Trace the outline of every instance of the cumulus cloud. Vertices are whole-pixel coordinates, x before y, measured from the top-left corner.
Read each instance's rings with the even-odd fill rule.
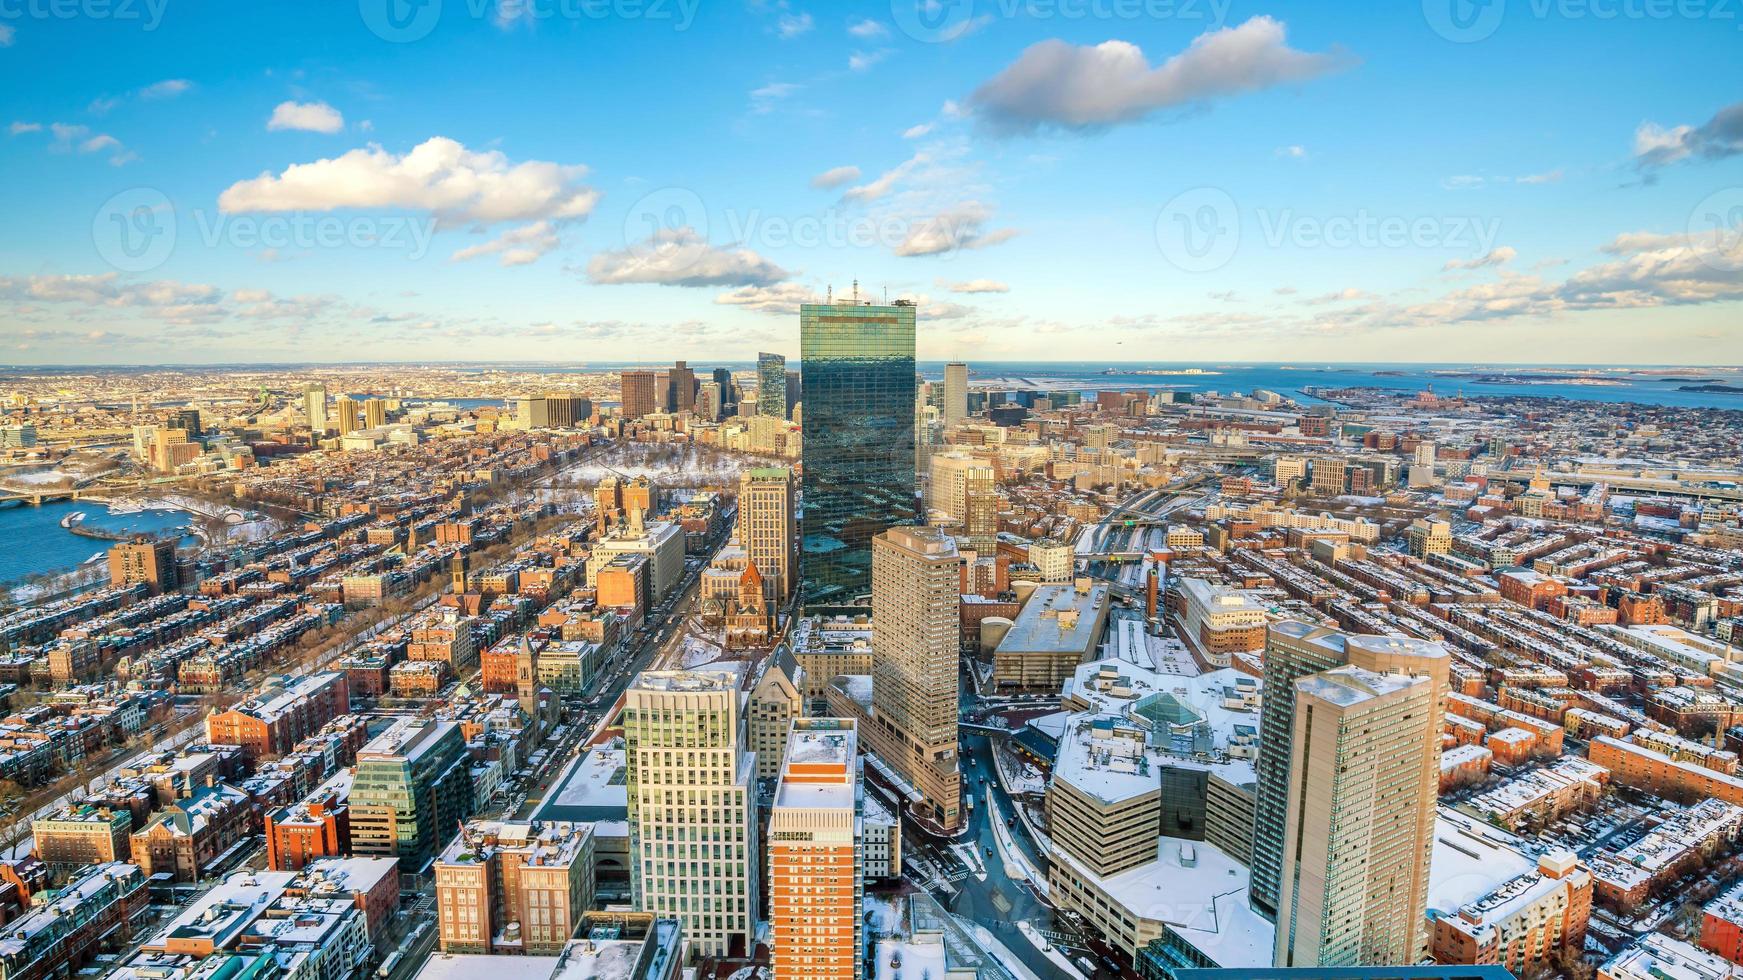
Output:
[[[716,296],[714,303],[721,305],[738,306],[752,311],[771,315],[790,316],[797,314],[801,305],[822,300],[811,288],[797,283],[786,282],[765,286],[747,286]]]
[[[939,285],[954,293],[963,294],[1006,293],[1011,290],[1007,283],[988,279],[975,279],[966,281],[950,282],[939,280]]]
[[[341,113],[325,102],[300,103],[286,100],[275,107],[267,125],[268,131],[303,131],[327,134],[337,133],[343,129],[344,121]]]
[[[851,36],[864,40],[872,40],[889,37],[889,29],[882,23],[867,18],[857,21],[849,26],[848,32]]]
[[[974,315],[977,311],[972,307],[948,301],[935,301],[927,294],[903,293],[897,298],[913,302],[927,321],[962,320]]]
[[[586,269],[589,280],[598,284],[625,284],[640,283],[690,287],[731,286],[771,286],[788,278],[788,272],[751,250],[718,248],[704,241],[691,227],[657,232],[645,242],[623,249],[598,253],[590,259]]]
[[[1374,298],[1374,295],[1354,287],[1348,287],[1341,290],[1308,298],[1300,301],[1309,305],[1321,305],[1357,301]]]
[[[1140,120],[1159,110],[1203,103],[1211,100],[1314,79],[1348,67],[1352,60],[1342,52],[1312,53],[1288,47],[1282,22],[1260,15],[1236,27],[1213,30],[1196,37],[1187,50],[1152,68],[1139,46],[1115,39],[1092,46],[1076,46],[1055,38],[1028,47],[1013,64],[972,93],[968,105],[994,132],[1031,133],[1045,129],[1089,131]]]
[[[471,151],[455,140],[437,136],[399,156],[373,144],[336,157],[288,167],[279,175],[269,173],[231,185],[218,198],[223,213],[325,211],[349,208],[397,208],[430,212],[441,223],[473,223],[486,226],[502,222],[579,221],[591,215],[600,193],[581,182],[589,170],[585,166],[536,161],[514,163],[499,151]]]
[[[1298,145],[1290,145],[1277,148],[1274,152],[1276,156],[1291,159],[1305,159],[1308,154],[1304,146]]]
[[[797,14],[785,13],[778,17],[775,30],[778,36],[783,40],[791,40],[810,32],[814,26],[814,18],[807,12],[802,12]]]
[[[550,221],[540,221],[507,231],[492,241],[460,249],[451,255],[451,261],[464,261],[484,255],[498,255],[501,267],[514,267],[533,263],[561,243]]]
[[[1443,267],[1443,271],[1471,270],[1504,265],[1512,261],[1517,255],[1516,249],[1508,246],[1500,246],[1480,257],[1467,260],[1448,260]]]
[[[1646,170],[1693,158],[1709,160],[1721,159],[1743,154],[1743,102],[1737,102],[1720,109],[1711,119],[1699,126],[1681,125],[1667,128],[1651,122],[1642,124],[1636,131],[1634,139],[1634,156],[1637,167]]]
[[[813,177],[810,183],[813,188],[828,190],[843,186],[861,178],[861,172],[860,167],[849,165],[832,168]]]
[[[43,128],[40,123],[17,121],[10,124],[8,130],[9,134],[14,136],[29,133],[40,132]]]
[[[934,124],[930,123],[912,125],[901,134],[903,139],[911,140],[921,138],[931,133],[934,129]]]
[[[934,255],[968,249],[980,249],[1001,243],[1015,237],[1017,233],[1014,229],[987,230],[984,226],[992,218],[993,208],[976,201],[965,201],[912,225],[904,239],[895,249],[897,256],[912,257]]]

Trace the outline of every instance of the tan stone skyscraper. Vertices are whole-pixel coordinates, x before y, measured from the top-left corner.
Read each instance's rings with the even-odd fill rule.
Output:
[[[1425,922],[1428,868],[1427,849],[1432,840],[1439,752],[1437,693],[1433,678],[1344,666],[1296,680],[1287,821],[1274,959],[1276,967],[1411,965],[1428,956]]]
[[[996,472],[990,460],[963,453],[946,453],[932,456],[930,462],[930,479],[928,483],[928,504],[930,508],[947,513],[962,525],[961,535],[969,539],[970,544],[979,554],[989,554],[996,549],[998,526]]]
[[[784,605],[796,584],[797,548],[795,484],[791,470],[783,467],[749,469],[740,478],[737,517],[738,542],[765,581],[766,593]]]
[[[1441,644],[1392,636],[1358,635],[1288,619],[1269,625],[1264,662],[1266,695],[1263,702],[1259,756],[1256,761],[1257,780],[1253,847],[1251,900],[1255,909],[1275,921],[1279,914],[1283,879],[1287,869],[1285,837],[1288,820],[1294,813],[1288,802],[1294,775],[1295,744],[1292,737],[1297,715],[1294,697],[1296,680],[1349,664],[1375,672],[1427,677],[1434,692],[1429,708],[1433,730],[1438,733],[1449,676],[1450,655]],[[1419,862],[1421,880],[1415,886],[1425,904],[1433,812],[1432,804],[1417,818],[1423,826]],[[1434,741],[1435,771],[1420,774],[1432,802],[1438,785],[1438,740]]]
[[[960,362],[953,362],[946,365],[944,379],[943,406],[943,421],[946,427],[961,423],[967,416],[968,365]]]
[[[940,824],[953,829],[960,820],[960,773],[957,752],[960,574],[960,559],[953,539],[934,528],[897,526],[874,538],[872,551],[873,619],[873,731],[866,736],[878,755],[920,791]]]

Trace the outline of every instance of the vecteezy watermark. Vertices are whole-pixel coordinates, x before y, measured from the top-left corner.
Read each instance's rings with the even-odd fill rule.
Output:
[[[108,265],[121,272],[144,273],[164,265],[183,239],[208,249],[268,250],[276,253],[341,248],[374,249],[403,252],[409,261],[419,261],[428,254],[436,228],[435,218],[398,215],[342,215],[296,212],[232,215],[197,208],[181,215],[167,196],[155,188],[132,188],[112,196],[99,207],[92,221],[92,239],[96,252]],[[185,233],[191,228],[195,237],[187,239]]]
[[[705,262],[720,262],[720,250],[805,248],[855,248],[888,250],[898,254],[950,257],[963,250],[991,243],[981,227],[988,216],[980,212],[949,211],[917,216],[890,211],[876,213],[831,207],[815,212],[787,214],[729,208],[711,214],[701,196],[688,188],[668,187],[652,191],[634,203],[625,214],[622,231],[626,254],[645,261],[656,257],[660,268],[669,273],[680,272]],[[712,229],[721,235],[718,245],[709,236]]]
[[[170,0],[0,0],[0,21],[24,19],[41,20],[102,20],[120,22],[139,22],[145,31],[155,31],[162,21]]]
[[[1499,218],[1470,215],[1419,215],[1379,214],[1363,208],[1347,214],[1304,214],[1292,208],[1260,208],[1246,215],[1227,192],[1213,186],[1188,189],[1169,200],[1157,214],[1154,231],[1158,248],[1169,263],[1182,271],[1196,273],[1220,269],[1234,259],[1244,238],[1255,238],[1267,248],[1365,250],[1413,248],[1446,250],[1477,259],[1492,253],[1501,231]]]
[[[558,20],[577,21],[637,20],[667,24],[677,31],[686,31],[694,22],[701,0],[358,0],[360,14],[366,26],[382,40],[397,43],[414,42],[428,36],[447,12],[474,20],[490,19],[501,25]]]
[[[1110,21],[1168,20],[1205,23],[1209,29],[1224,26],[1233,0],[891,0],[892,17],[898,28],[910,38],[931,44],[956,40],[988,20],[1022,18],[1031,20]]]
[[[1535,19],[1652,21],[1699,20],[1734,23],[1743,31],[1743,0],[1511,0],[1513,15]],[[1432,30],[1447,40],[1459,43],[1474,43],[1492,37],[1509,15],[1509,0],[1421,0],[1424,18]]]
[[[177,235],[177,217],[171,201],[161,192],[152,188],[133,188],[114,195],[100,206],[92,220],[92,240],[99,257],[117,271],[132,273],[144,272],[161,266],[173,252]]]
[[[1713,193],[1701,201],[1690,213],[1687,230],[1689,247],[1703,263],[1720,272],[1733,273],[1743,271],[1743,187],[1728,187]]]

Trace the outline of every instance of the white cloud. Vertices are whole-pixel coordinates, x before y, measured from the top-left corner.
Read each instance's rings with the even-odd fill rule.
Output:
[[[13,45],[15,38],[15,28],[10,25],[0,24],[0,47],[9,47]]]
[[[488,224],[545,220],[560,222],[584,220],[592,213],[600,194],[581,182],[589,170],[585,166],[536,161],[513,163],[501,151],[471,151],[455,140],[436,136],[400,156],[373,144],[338,157],[289,166],[279,175],[268,173],[230,185],[218,198],[224,213],[337,210],[347,208],[398,208],[428,211],[442,222]]]
[[[1302,145],[1290,145],[1279,147],[1274,151],[1276,156],[1291,159],[1305,159],[1308,155],[1307,150]]]
[[[341,113],[325,102],[300,103],[286,100],[275,107],[267,125],[268,131],[303,131],[330,134],[343,130],[344,121]]]
[[[1515,178],[1515,183],[1527,185],[1536,185],[1560,182],[1564,175],[1564,170],[1556,169],[1543,173],[1522,176]]]
[[[902,134],[903,139],[911,140],[921,138],[931,133],[935,129],[934,124],[930,123],[925,123],[912,126],[905,130]]]
[[[948,301],[935,301],[927,294],[903,293],[896,298],[913,302],[919,309],[920,314],[926,321],[961,320],[974,315],[977,311],[972,307]]]
[[[992,218],[993,209],[977,201],[965,201],[911,226],[905,238],[895,249],[895,255],[909,257],[934,255],[967,249],[979,249],[1007,241],[1018,234],[1014,229],[984,230],[984,224]]]
[[[889,30],[884,24],[870,19],[862,19],[850,25],[847,32],[854,37],[863,40],[871,40],[884,38],[889,36]]]
[[[723,286],[771,286],[788,278],[788,272],[751,250],[717,248],[704,241],[693,229],[686,227],[657,233],[644,242],[621,250],[600,252],[589,260],[586,271],[589,279],[596,284],[627,284],[640,283],[692,287]]]
[[[785,282],[767,286],[747,286],[716,296],[714,303],[721,305],[737,306],[757,312],[781,316],[791,316],[797,314],[801,305],[819,302],[821,298],[810,288],[797,283]]]
[[[863,72],[884,60],[893,53],[892,49],[885,48],[870,52],[856,51],[851,54],[849,60],[849,69],[856,72]]]
[[[1309,298],[1300,302],[1309,305],[1323,305],[1337,303],[1351,302],[1376,298],[1374,295],[1354,287],[1348,287],[1338,291]]]
[[[184,79],[167,79],[150,85],[140,90],[138,94],[142,99],[157,100],[172,98],[186,93],[194,87],[191,81]]]
[[[14,136],[29,133],[40,132],[43,128],[41,124],[32,122],[15,121],[9,125],[8,133]]]
[[[509,267],[531,264],[558,246],[560,242],[551,222],[541,221],[507,231],[492,241],[460,249],[451,255],[451,261],[464,261],[483,255],[498,255],[500,266]]]
[[[843,196],[844,200],[861,203],[867,203],[878,200],[888,195],[901,180],[930,159],[927,153],[919,152],[896,167],[884,172],[876,179],[866,184],[850,188]]]
[[[1012,65],[974,91],[969,105],[995,132],[1024,133],[1049,128],[1084,131],[1137,121],[1157,111],[1314,79],[1347,67],[1352,60],[1342,52],[1310,53],[1288,47],[1283,23],[1262,15],[1237,26],[1209,31],[1195,38],[1188,49],[1151,68],[1139,46],[1115,39],[1093,46],[1076,46],[1054,38],[1028,47]]]
[[[1635,162],[1640,169],[1650,169],[1692,158],[1715,160],[1743,154],[1743,101],[1720,108],[1710,120],[1700,126],[1682,125],[1667,128],[1651,122],[1643,123],[1636,131],[1634,141]]]
[[[62,304],[75,304],[92,307],[121,308],[134,307],[161,311],[213,305],[220,301],[222,294],[215,286],[167,280],[140,282],[125,281],[115,272],[99,274],[15,277],[0,276],[0,298]]]
[[[1003,282],[987,279],[975,279],[966,281],[950,282],[939,280],[939,285],[954,293],[963,294],[1006,293],[1010,291],[1009,285]]]
[[[776,25],[776,33],[783,40],[790,40],[801,36],[811,31],[815,25],[812,15],[806,11],[798,14],[784,13],[778,17]]]
[[[810,183],[811,187],[818,189],[833,189],[860,179],[861,171],[859,167],[851,165],[832,168],[813,177]]]
[[[48,128],[53,137],[49,150],[58,153],[69,153],[76,150],[79,154],[109,153],[111,164],[118,166],[137,160],[136,155],[126,149],[117,138],[105,133],[93,133],[88,126],[56,122],[50,124]],[[41,127],[34,124],[14,124],[12,130],[14,134],[40,131]]]
[[[752,111],[761,114],[765,114],[773,110],[776,103],[789,97],[800,90],[803,86],[793,83],[773,82],[754,90],[750,93]]]
[[[1472,270],[1505,265],[1518,256],[1516,250],[1509,246],[1501,246],[1480,257],[1468,260],[1448,260],[1443,267],[1443,271]]]

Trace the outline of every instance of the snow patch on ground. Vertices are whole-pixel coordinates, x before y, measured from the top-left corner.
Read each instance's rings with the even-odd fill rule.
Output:
[[[958,917],[980,945],[1009,972],[1020,980],[1040,980],[1039,976],[1022,962],[1015,954],[982,925]]]
[[[984,882],[988,877],[988,873],[980,856],[973,847],[960,843],[951,844],[951,849],[975,875],[977,879]]]
[[[995,841],[1007,876],[1015,881],[1027,880],[1044,898],[1050,900],[1050,891],[1044,876],[1033,866],[1011,837],[1002,815],[993,802],[993,795],[990,791],[987,795],[990,823],[994,831]]]

